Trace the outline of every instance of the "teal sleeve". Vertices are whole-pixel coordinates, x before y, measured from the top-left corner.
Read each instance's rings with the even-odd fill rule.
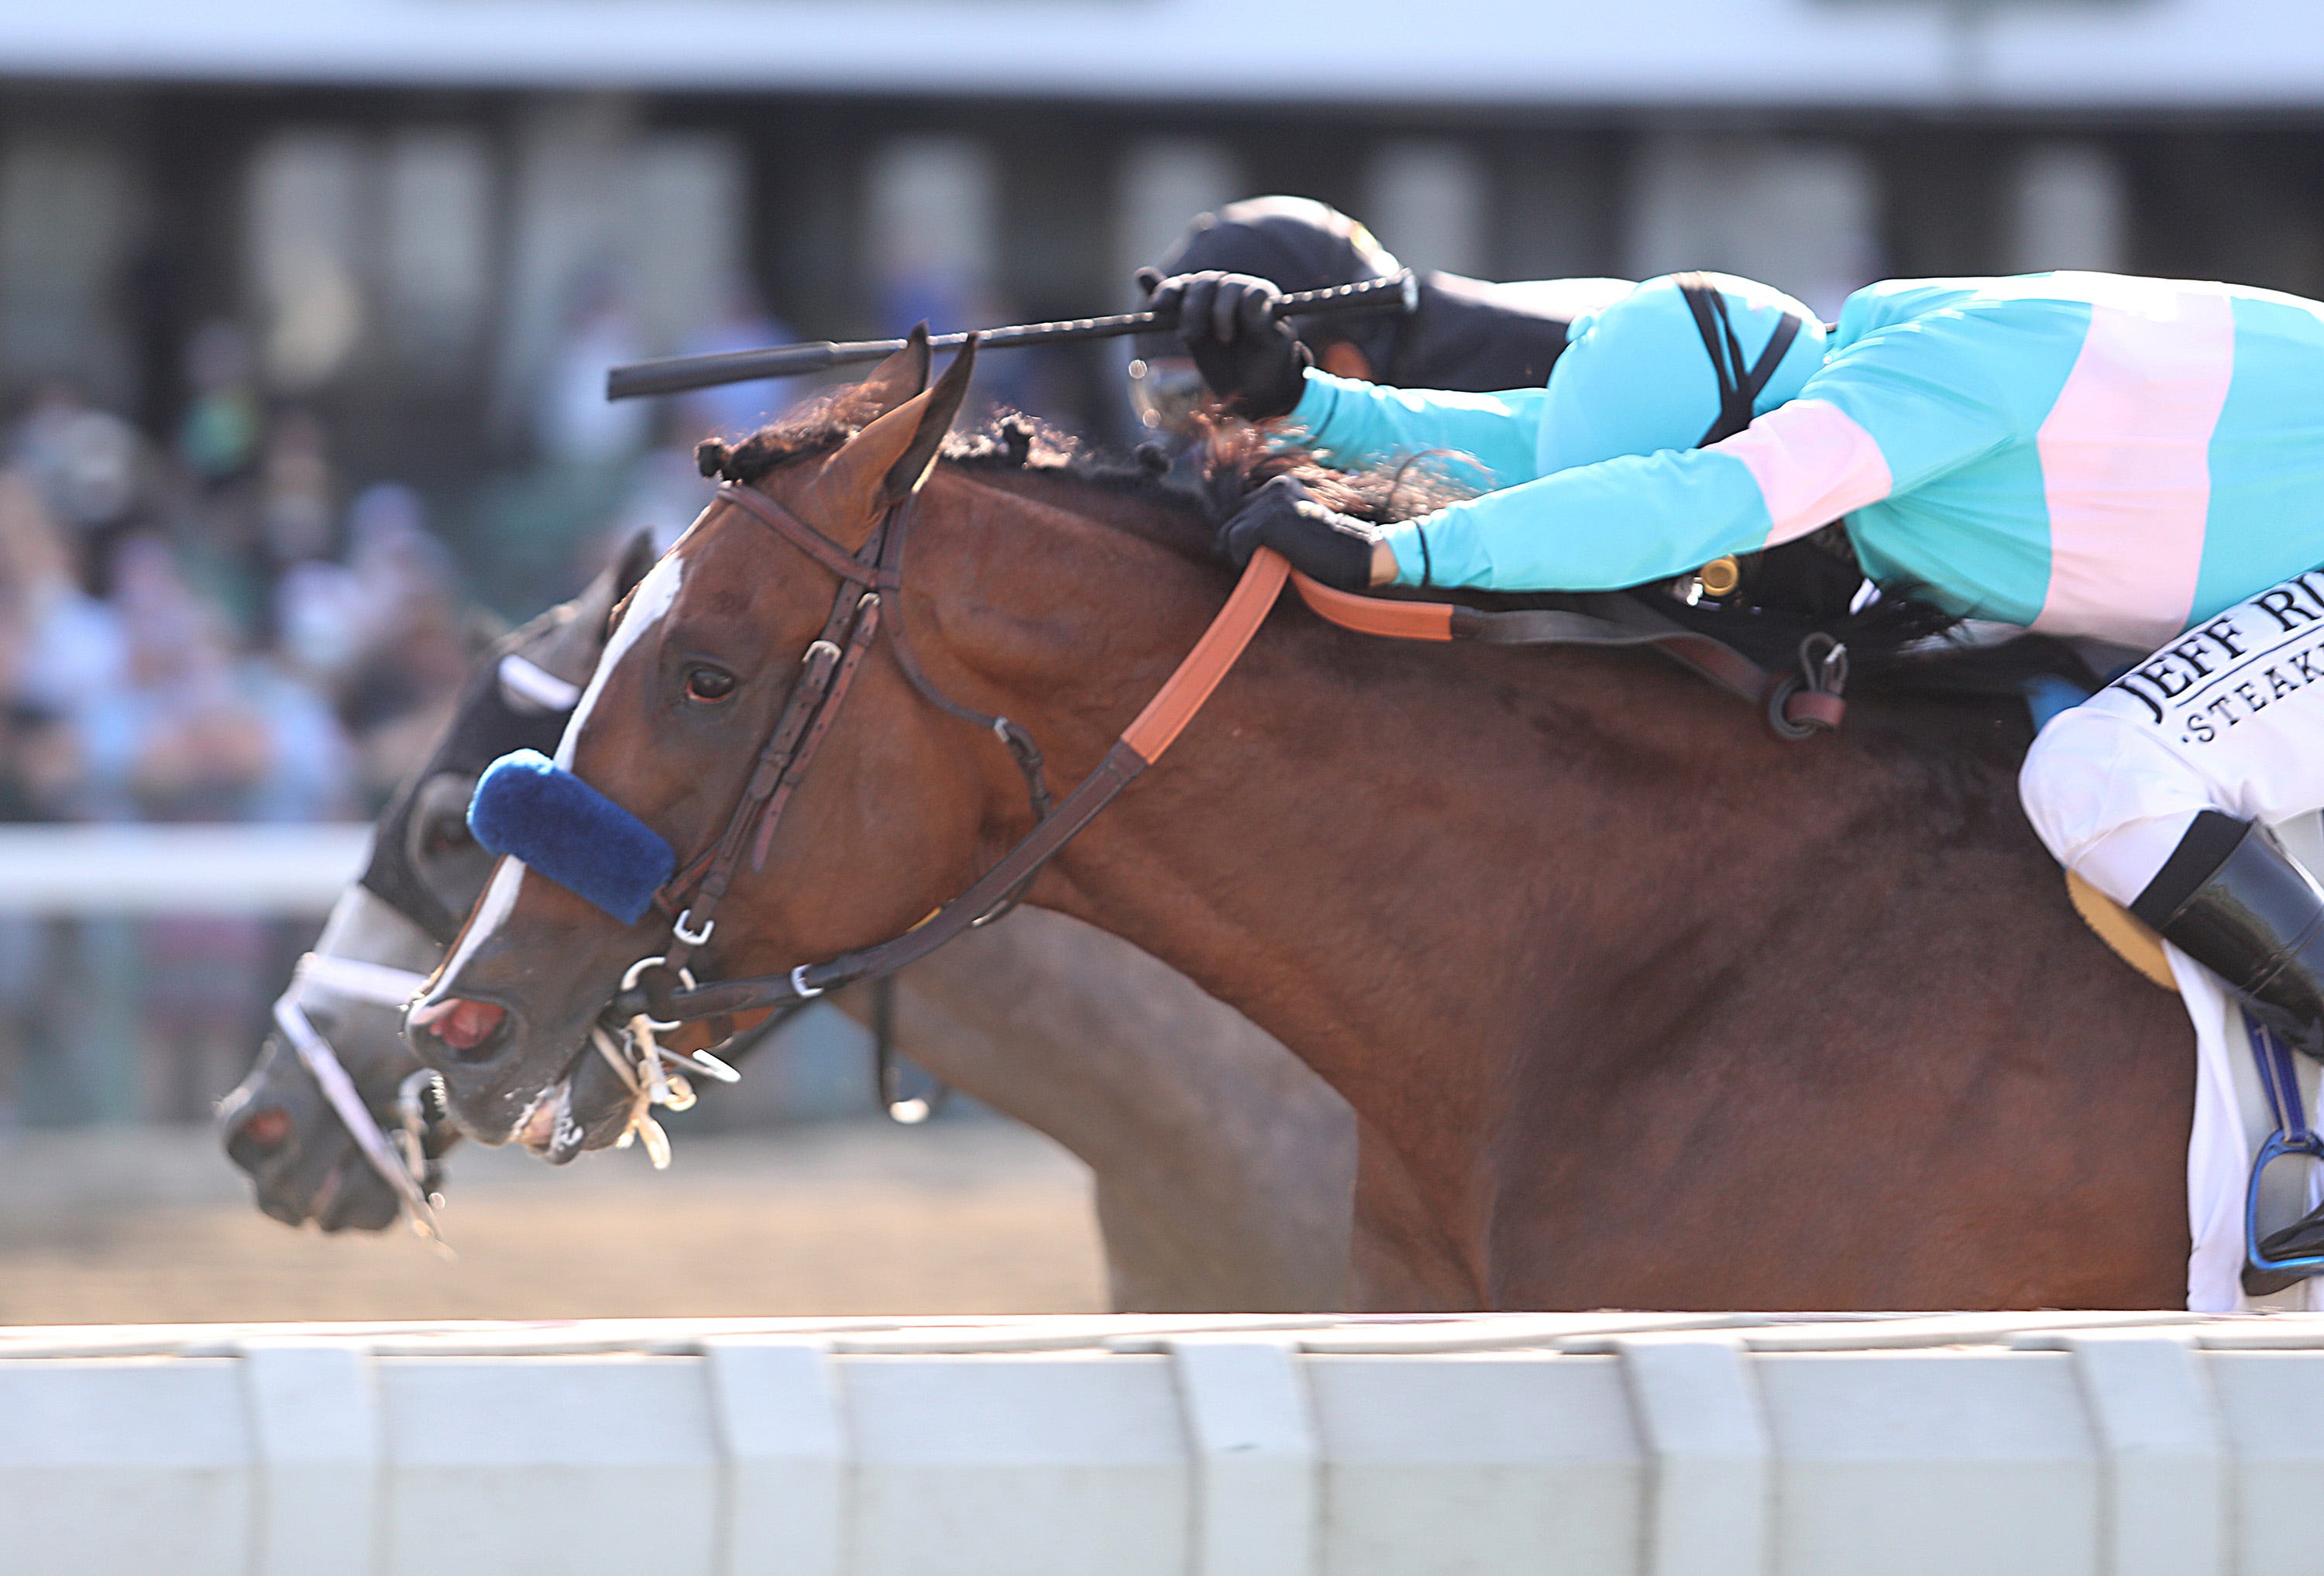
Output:
[[[1614,589],[1674,576],[1725,554],[1761,549],[1779,529],[1784,540],[1824,521],[1797,515],[1801,502],[1847,496],[1835,513],[1911,492],[2006,445],[2024,426],[2054,398],[2060,361],[2070,367],[2080,324],[2069,320],[2011,337],[1955,315],[1887,329],[1838,351],[1784,409],[1807,419],[1811,404],[1829,406],[1879,450],[1867,487],[1862,447],[1830,444],[1826,423],[1763,416],[1748,433],[1711,447],[1621,457],[1560,471],[1389,528],[1387,536],[1398,562],[1398,583],[1517,591]],[[1778,521],[1754,473],[1754,465],[1781,480]],[[1994,363],[2036,393],[2013,404]]]
[[[1759,548],[1770,535],[1771,520],[1751,473],[1741,461],[1713,448],[1618,458],[1567,470],[1478,497],[1388,528],[1386,535],[1398,564],[1397,584],[1433,585],[1508,591],[1617,589],[1677,576],[1724,554]]]
[[[1452,465],[1447,470],[1455,479],[1482,487],[1506,487],[1537,476],[1537,431],[1547,392],[1541,388],[1483,393],[1397,389],[1309,370],[1304,396],[1290,416],[1286,437],[1304,444],[1337,468],[1352,469],[1394,461],[1429,450],[1443,450],[1473,462],[1473,466]]]

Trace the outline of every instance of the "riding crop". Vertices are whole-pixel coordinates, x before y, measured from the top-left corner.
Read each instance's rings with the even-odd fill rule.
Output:
[[[734,382],[804,374],[843,365],[881,360],[904,347],[905,339],[887,339],[851,342],[814,341],[773,347],[657,359],[614,366],[607,375],[608,400],[669,394]],[[1418,306],[1418,281],[1409,269],[1393,275],[1353,284],[1285,295],[1275,307],[1277,318],[1387,311],[1408,314]],[[1176,313],[1150,311],[1003,327],[976,332],[980,350],[1124,336],[1176,327]],[[968,333],[936,335],[927,341],[932,350],[960,348],[969,341]]]

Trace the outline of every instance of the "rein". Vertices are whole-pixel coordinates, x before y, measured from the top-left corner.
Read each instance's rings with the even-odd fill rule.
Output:
[[[399,1092],[400,1129],[392,1138],[383,1129],[331,1046],[308,1018],[301,999],[306,987],[318,986],[351,1000],[400,1009],[425,987],[426,975],[363,961],[309,952],[300,959],[290,985],[272,1007],[273,1021],[315,1080],[367,1163],[392,1187],[413,1231],[440,1250],[447,1250],[426,1184],[424,1083],[437,1078],[431,1069],[416,1071]]]
[[[684,967],[715,930],[715,907],[724,897],[747,837],[760,870],[789,793],[805,774],[880,627],[881,594],[900,593],[902,548],[915,498],[891,508],[861,553],[852,555],[757,490],[726,484],[713,501],[749,512],[841,580],[823,631],[803,656],[799,675],[724,830],[708,850],[670,880],[658,899],[673,916],[675,944],[667,954],[634,964],[604,1016],[613,1022],[672,1027],[683,1021],[795,1005],[854,982],[889,975],[1009,910],[1041,869],[1169,748],[1246,650],[1288,580],[1319,617],[1360,633],[1411,640],[1654,648],[1764,710],[1779,736],[1794,739],[1840,725],[1846,650],[1828,634],[1803,642],[1799,673],[1776,676],[1720,641],[1661,617],[1633,599],[1613,594],[1588,599],[1592,611],[1483,611],[1452,604],[1379,599],[1334,590],[1296,572],[1272,548],[1258,550],[1205,632],[1086,778],[1060,803],[1051,805],[1033,741],[1010,719],[976,713],[942,696],[910,656],[901,619],[888,621],[891,649],[915,690],[949,713],[984,726],[1007,743],[1026,778],[1035,813],[1034,829],[964,890],[902,935],[779,974],[696,984]]]

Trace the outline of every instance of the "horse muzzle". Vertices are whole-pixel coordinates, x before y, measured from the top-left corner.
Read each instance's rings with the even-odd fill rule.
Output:
[[[221,1102],[217,1117],[221,1141],[230,1160],[251,1178],[255,1203],[265,1215],[294,1229],[313,1222],[325,1231],[384,1230],[394,1223],[401,1207],[396,1194],[373,1172],[310,1079],[289,1069],[297,1065],[279,1039],[272,1037],[252,1075]]]

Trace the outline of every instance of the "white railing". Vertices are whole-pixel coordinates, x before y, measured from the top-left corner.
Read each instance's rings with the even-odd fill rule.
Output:
[[[250,915],[322,914],[361,870],[372,831],[368,824],[206,825],[0,825],[0,915],[128,916],[194,913]]]
[[[2316,1498],[2315,1399],[2324,1398],[2324,1317],[2157,1313],[1803,1317],[1582,1314],[1355,1320],[1322,1317],[641,1321],[512,1324],[114,1327],[0,1331],[0,1565],[13,1576],[379,1572],[1022,1576],[1382,1576],[1435,1571],[1753,1576],[2227,1572],[2298,1545]]]

